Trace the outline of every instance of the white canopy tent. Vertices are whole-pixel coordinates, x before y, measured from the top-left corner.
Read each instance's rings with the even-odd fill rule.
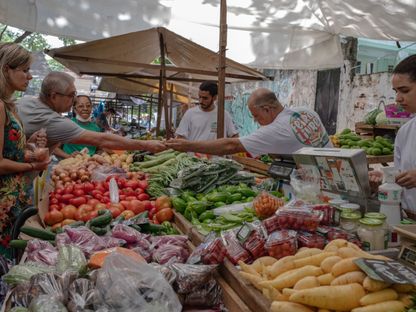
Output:
[[[416,39],[416,0],[271,0],[267,1],[251,0],[227,0],[228,47],[227,56],[238,62],[259,68],[302,69],[318,69],[339,67],[343,61],[340,45],[340,35],[390,40],[406,40],[411,41]],[[214,51],[218,51],[220,0],[72,0],[68,1],[46,0],[0,0],[0,22],[9,25],[32,31],[87,41],[160,26],[165,27]]]

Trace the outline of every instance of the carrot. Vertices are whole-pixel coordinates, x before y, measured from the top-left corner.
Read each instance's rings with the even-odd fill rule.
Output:
[[[400,312],[404,311],[405,307],[405,305],[400,301],[393,300],[391,301],[385,301],[380,303],[364,306],[366,307],[359,307],[352,310],[350,311],[353,312],[379,312],[383,311],[394,312]]]
[[[366,274],[360,271],[354,271],[352,272],[348,272],[337,277],[332,281],[330,285],[342,285],[356,283],[362,284],[366,276]]]
[[[320,266],[323,271],[323,272],[327,273],[331,272],[332,267],[338,262],[342,260],[342,258],[338,256],[330,256],[322,261]]]
[[[386,301],[398,299],[398,295],[396,291],[390,288],[382,290],[376,292],[370,293],[366,295],[360,299],[360,304],[364,306],[370,305]]]
[[[309,308],[304,306],[305,305],[290,302],[280,301],[274,301],[271,306],[270,309],[271,312],[313,312],[313,310]]]
[[[139,254],[129,249],[128,249],[121,247],[113,247],[115,248],[111,248],[99,251],[92,254],[88,262],[88,266],[91,268],[101,268],[104,264],[105,258],[109,255],[113,253],[119,253],[130,257],[138,262],[142,262],[146,263],[145,259]]]
[[[307,289],[297,291],[289,297],[289,301],[304,304],[306,305],[325,309],[341,311],[349,311],[360,306],[359,300],[365,295],[365,291],[361,285],[357,283],[352,284],[336,286],[323,286]]]
[[[319,282],[321,286],[328,285],[332,284],[330,283],[336,278],[331,274],[333,273],[326,273],[328,274],[324,274],[317,277],[318,281]]]
[[[340,261],[333,266],[331,270],[331,273],[336,277],[343,274],[354,271],[360,271],[359,267],[354,263],[355,257],[351,257],[353,258],[347,258]]]
[[[390,284],[380,281],[374,280],[367,276],[364,280],[363,283],[363,287],[368,291],[373,292],[381,290],[386,288],[390,286]]]
[[[315,287],[319,287],[320,285],[319,281],[318,281],[317,277],[313,276],[307,276],[300,280],[294,285],[293,289],[295,290],[306,289]]]
[[[285,273],[277,277],[271,281],[265,281],[258,284],[263,287],[267,287],[270,285],[278,289],[293,287],[298,281],[307,276],[318,276],[322,274],[322,270],[318,267],[310,265],[308,265],[301,268],[295,269]]]
[[[294,262],[296,268],[302,267],[306,265],[309,265],[320,266],[321,262],[328,257],[336,255],[336,253],[334,252],[323,252],[321,251],[320,253],[307,257],[299,259],[295,259]]]

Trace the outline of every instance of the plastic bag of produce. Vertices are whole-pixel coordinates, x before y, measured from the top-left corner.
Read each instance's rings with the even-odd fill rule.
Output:
[[[272,216],[276,211],[276,210],[284,205],[284,200],[272,195],[265,191],[260,192],[253,201],[253,208],[255,209],[256,215],[260,218],[266,218]]]
[[[168,266],[157,264],[159,263],[150,263],[150,265],[156,269],[161,272],[161,273],[171,286],[174,282],[175,281],[177,276],[173,269]]]
[[[54,273],[45,273],[43,274],[38,274],[33,276],[30,280],[30,287],[29,294],[33,297],[31,298],[36,298],[41,295],[49,295],[57,298],[59,301],[64,302],[66,301],[66,297],[61,283],[60,284],[60,279],[58,275]]]
[[[138,263],[126,256],[117,254],[108,256],[102,269],[99,270],[96,283],[96,289],[94,299],[94,310],[118,312],[137,311],[180,312],[182,308],[180,301],[172,288],[159,271],[155,269],[150,265],[143,263]]]
[[[1,279],[0,280],[0,306],[2,305],[9,289],[8,285]]]
[[[24,282],[28,282],[33,275],[43,273],[53,272],[56,268],[39,263],[33,262],[28,262],[23,264],[19,264],[12,267],[11,268],[8,273],[3,276],[3,280],[9,285],[14,286]]]
[[[26,308],[24,307],[16,307],[12,308],[9,312],[28,312],[30,311]]]
[[[169,266],[176,272],[177,276],[174,286],[178,294],[187,294],[194,291],[194,289],[198,288],[205,284],[210,280],[211,280],[216,269],[217,265],[196,265],[176,263]]]
[[[83,311],[86,309],[92,309],[93,307],[94,292],[95,288],[93,283],[87,279],[83,278],[76,279],[70,286],[69,289],[68,302],[67,307],[70,312],[78,312]]]
[[[222,303],[222,290],[218,283],[217,283],[215,279],[211,278],[207,283],[201,284],[201,286],[195,289],[191,292],[185,295],[180,296],[183,305],[185,306],[203,308],[209,308],[217,306]]]
[[[58,298],[48,295],[41,295],[32,301],[29,307],[29,311],[32,312],[52,312],[50,311],[59,312],[68,312],[68,311],[62,302],[60,302]]]
[[[182,246],[173,245],[169,244],[164,244],[155,249],[152,255],[152,260],[160,264],[182,263],[186,262],[189,256],[189,251],[187,247],[185,248]]]
[[[150,236],[151,235],[146,235],[139,232],[133,228],[129,226],[122,224],[116,224],[112,230],[112,237],[124,240],[128,244],[134,244],[142,240],[147,240]]]
[[[297,198],[302,199],[308,202],[314,203],[319,201],[318,195],[320,195],[320,175],[318,171],[314,169],[309,171],[302,169],[293,170],[290,179],[290,183],[294,190]]]
[[[205,239],[203,243],[202,243],[196,248],[194,250],[191,255],[188,259],[187,264],[204,264],[208,265],[209,264],[213,265],[222,263],[225,257],[227,252],[223,242],[221,238],[216,236],[216,232],[210,232]]]
[[[9,270],[9,260],[7,260],[4,256],[0,255],[0,277],[7,273]],[[11,263],[10,264],[11,266]]]
[[[13,288],[12,287],[11,293],[11,297],[10,301],[12,306],[21,307],[29,307],[30,302],[31,302],[33,297],[30,294],[30,283],[31,282],[27,281],[19,284]]]
[[[93,252],[107,248],[107,244],[101,237],[97,235],[85,226],[74,228],[68,227],[70,226],[65,226],[64,229],[65,232],[57,235],[56,242],[58,248],[71,244],[76,246],[80,248],[86,256],[90,256]]]
[[[68,246],[63,246],[59,248],[59,252],[58,259],[56,267],[59,273],[70,272],[74,272],[81,273],[85,272],[87,266],[87,262],[84,254],[81,249],[73,245],[66,245]]]
[[[25,250],[27,254],[27,259],[31,261],[36,262],[42,263],[48,265],[55,265],[57,261],[58,255],[58,250],[50,243],[46,241],[37,239],[33,239],[28,242]]]
[[[91,181],[105,181],[108,177],[113,176],[118,176],[126,178],[127,177],[126,173],[124,169],[112,166],[104,165],[105,166],[100,166],[98,167],[92,172],[91,177]],[[98,157],[100,155],[94,155],[94,157]]]
[[[184,235],[165,235],[163,236],[151,236],[151,244],[152,242],[154,248],[159,248],[160,246],[168,244],[169,245],[174,245],[188,249],[187,241],[188,243],[188,237]]]

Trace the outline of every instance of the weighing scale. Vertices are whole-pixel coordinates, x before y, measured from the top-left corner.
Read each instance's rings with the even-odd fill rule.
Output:
[[[323,148],[314,148],[309,147],[302,148],[294,153],[293,156],[298,168],[303,170],[311,176],[320,176],[321,180],[321,190],[330,194],[335,194],[352,202],[360,204],[364,212],[369,211],[368,207],[371,193],[370,188],[368,175],[367,160],[365,152],[359,149]]]
[[[400,235],[400,241],[402,245],[398,258],[402,261],[416,268],[416,224],[401,224],[394,226],[395,231]]]
[[[296,164],[294,160],[292,155],[270,155],[270,156],[273,160],[268,170],[268,174],[272,177],[278,180],[283,180],[290,181],[290,176],[293,171],[296,167]]]

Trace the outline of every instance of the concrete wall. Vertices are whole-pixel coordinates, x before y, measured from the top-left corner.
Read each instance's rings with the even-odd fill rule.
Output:
[[[258,126],[253,120],[247,108],[247,100],[251,92],[259,87],[265,87],[274,91],[282,103],[289,107],[306,107],[313,110],[315,105],[317,72],[307,70],[303,71],[279,70],[265,71],[266,75],[275,77],[274,81],[266,82],[248,82],[232,84],[226,87],[226,94],[227,96],[225,106],[227,111],[231,114],[235,124],[239,130],[241,135],[246,135],[255,130]],[[350,80],[350,74],[351,68],[350,64],[347,60],[341,69],[339,102],[338,105],[337,132],[347,127],[353,129],[356,122],[362,121],[365,114],[370,110],[380,105],[394,103],[394,92],[391,87],[390,81],[391,77],[391,73],[380,73],[365,75],[355,75],[352,83]]]

